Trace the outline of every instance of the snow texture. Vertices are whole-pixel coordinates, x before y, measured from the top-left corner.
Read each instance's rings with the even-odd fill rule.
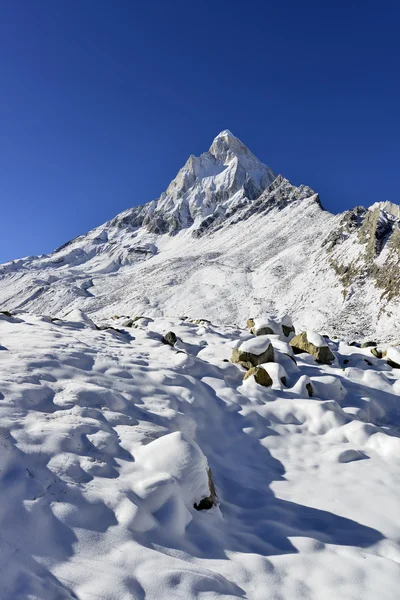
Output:
[[[0,516],[1,600],[117,600],[130,598],[152,600],[231,600],[238,598],[253,600],[316,600],[372,600],[397,598],[400,581],[400,527],[398,518],[400,478],[400,372],[364,349],[329,340],[336,366],[318,365],[311,355],[298,355],[296,364],[290,357],[276,349],[276,362],[265,365],[274,382],[269,389],[243,379],[243,369],[228,362],[233,346],[248,339],[248,329],[164,318],[142,319],[136,327],[123,327],[128,315],[95,323],[94,329],[83,313],[58,321],[21,311],[14,316],[0,315],[0,486],[2,497]],[[199,512],[193,506],[209,493],[207,471],[210,466],[219,505]],[[173,330],[182,341],[179,351],[161,342],[164,332]],[[273,345],[285,344],[275,336],[270,336]],[[312,385],[313,397],[309,397],[306,385]]]

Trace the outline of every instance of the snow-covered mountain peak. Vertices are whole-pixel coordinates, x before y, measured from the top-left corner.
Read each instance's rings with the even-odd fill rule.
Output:
[[[215,137],[209,149],[209,153],[219,160],[226,160],[227,156],[232,155],[250,155],[255,158],[256,158],[244,144],[228,130],[224,130]]]
[[[193,232],[199,229],[205,220],[213,216],[219,218],[234,209],[237,205],[254,201],[265,191],[276,178],[272,170],[256,158],[244,144],[226,129],[215,138],[209,150],[197,157],[192,154],[162,195],[152,202],[133,209],[117,217],[119,226],[144,227],[152,233],[175,234],[184,229],[193,228]]]

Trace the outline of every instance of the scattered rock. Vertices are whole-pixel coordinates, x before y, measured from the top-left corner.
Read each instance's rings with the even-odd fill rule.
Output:
[[[245,374],[243,379],[246,380],[254,375],[255,382],[265,387],[270,387],[273,383],[272,379],[268,373],[264,368],[260,367],[251,367]]]
[[[306,352],[312,355],[318,363],[325,364],[331,364],[335,358],[324,338],[313,332],[309,331],[297,335],[289,342],[295,354],[298,354],[302,352]]]
[[[171,331],[169,331],[164,335],[162,339],[162,343],[169,345],[173,347],[175,347],[174,346],[178,339],[175,333]]]
[[[272,344],[268,338],[259,337],[258,339],[246,340],[240,347],[233,350],[231,358],[232,363],[240,364],[247,369],[250,369],[263,363],[272,362],[274,361],[274,352]]]

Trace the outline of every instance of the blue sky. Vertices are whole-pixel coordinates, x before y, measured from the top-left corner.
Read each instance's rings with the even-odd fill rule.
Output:
[[[154,2],[79,0],[3,0],[0,5],[0,135],[1,221],[0,262],[24,255],[46,253],[73,237],[95,227],[126,208],[155,198],[163,191],[190,154],[201,154],[219,131],[229,128],[264,162],[296,184],[305,183],[319,192],[324,207],[334,212],[387,199],[399,203],[398,181],[400,126],[400,8],[397,2],[246,1]]]

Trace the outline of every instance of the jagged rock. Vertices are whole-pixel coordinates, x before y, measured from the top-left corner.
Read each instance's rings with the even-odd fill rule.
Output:
[[[194,503],[194,508],[199,511],[202,510],[210,510],[213,506],[217,505],[217,496],[212,476],[212,472],[209,467],[207,470],[210,495],[204,498],[198,503]]]
[[[313,332],[309,331],[296,335],[289,343],[296,355],[302,352],[306,352],[312,355],[316,360],[318,362],[322,364],[331,364],[335,358],[325,340],[320,336]],[[311,342],[308,338],[312,340]]]
[[[178,339],[175,333],[171,331],[169,331],[164,335],[162,339],[162,343],[169,345],[173,347],[175,347],[174,346]]]
[[[381,359],[382,357],[382,351],[381,351],[374,347],[372,347],[371,350],[371,352],[376,358]]]
[[[361,344],[361,348],[376,347],[377,345],[377,343],[373,341],[366,341]]]
[[[233,350],[231,358],[232,363],[240,364],[247,369],[250,369],[263,363],[272,362],[274,361],[274,352],[273,347],[269,339],[260,336],[256,339],[252,339],[242,343],[240,347]]]
[[[255,382],[265,387],[270,387],[273,382],[269,374],[264,368],[260,367],[251,367],[245,374],[243,379],[246,380],[254,375]]]

